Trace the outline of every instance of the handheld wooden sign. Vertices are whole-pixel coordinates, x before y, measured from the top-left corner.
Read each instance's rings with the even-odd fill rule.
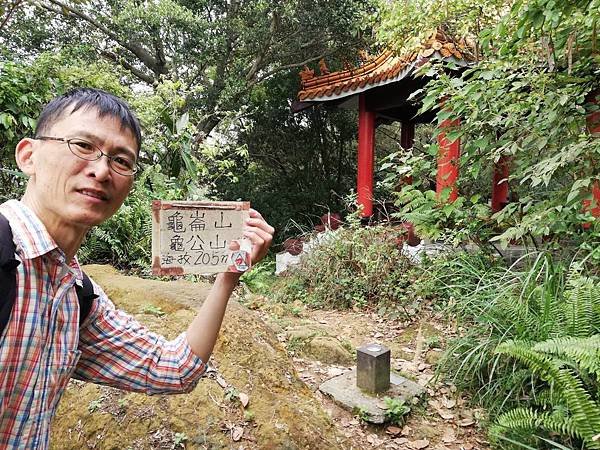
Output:
[[[249,216],[250,202],[165,201],[155,200],[152,205],[152,270],[154,275],[174,275],[227,272],[245,272],[250,268],[251,258],[249,240],[242,239],[244,222]]]

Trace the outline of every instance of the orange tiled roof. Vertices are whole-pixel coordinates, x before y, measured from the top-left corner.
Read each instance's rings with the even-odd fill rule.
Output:
[[[457,44],[448,39],[444,33],[437,31],[427,40],[412,51],[401,56],[397,56],[391,51],[386,51],[357,68],[314,76],[314,71],[307,68],[300,74],[302,79],[302,88],[298,95],[300,101],[326,101],[344,97],[358,93],[373,87],[391,83],[405,77],[415,69],[433,57],[444,59],[453,58],[467,62],[472,61],[470,48],[465,44]]]

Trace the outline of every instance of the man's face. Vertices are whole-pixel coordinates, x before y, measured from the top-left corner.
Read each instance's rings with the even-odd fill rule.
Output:
[[[55,224],[87,228],[99,224],[115,213],[124,201],[132,186],[133,177],[121,175],[110,168],[109,159],[103,156],[95,161],[89,161],[79,158],[72,153],[65,142],[46,140],[33,140],[29,168],[25,171],[30,177],[25,199],[47,225],[51,223]],[[118,153],[130,152],[137,157],[136,139],[130,131],[122,128],[119,120],[110,116],[99,118],[95,109],[84,109],[64,116],[44,132],[44,136],[63,138],[81,138],[94,144],[108,155],[112,156]]]

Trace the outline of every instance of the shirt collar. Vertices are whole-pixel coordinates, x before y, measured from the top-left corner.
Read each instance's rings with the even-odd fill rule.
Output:
[[[65,255],[48,232],[44,225],[34,212],[21,201],[17,200],[10,200],[0,205],[0,210],[8,220],[13,232],[13,240],[26,259],[33,259],[45,255],[50,256],[57,260],[61,263],[65,264]],[[68,265],[74,270],[78,279],[81,272],[78,261],[75,257]]]

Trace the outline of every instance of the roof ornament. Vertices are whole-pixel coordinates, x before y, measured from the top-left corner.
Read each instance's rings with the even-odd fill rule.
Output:
[[[327,101],[353,95],[359,90],[367,89],[398,81],[412,75],[415,69],[434,57],[438,59],[453,59],[463,66],[469,65],[477,60],[473,56],[473,49],[467,39],[454,39],[442,29],[438,28],[427,33],[427,38],[422,42],[401,54],[397,54],[389,49],[383,51],[377,56],[373,56],[363,49],[359,51],[360,66],[353,68],[349,67],[346,60],[343,61],[343,69],[332,73],[328,68],[323,58],[318,62],[320,75],[315,75],[314,71],[307,68],[300,74],[302,79],[302,88],[298,95],[299,100],[314,102]]]
[[[300,73],[301,80],[303,83],[315,77],[315,75],[314,70],[312,70],[307,66],[305,65],[303,70]]]
[[[326,75],[330,74],[330,71],[326,64],[325,59],[323,58],[318,62],[319,66],[320,74],[322,75]]]

